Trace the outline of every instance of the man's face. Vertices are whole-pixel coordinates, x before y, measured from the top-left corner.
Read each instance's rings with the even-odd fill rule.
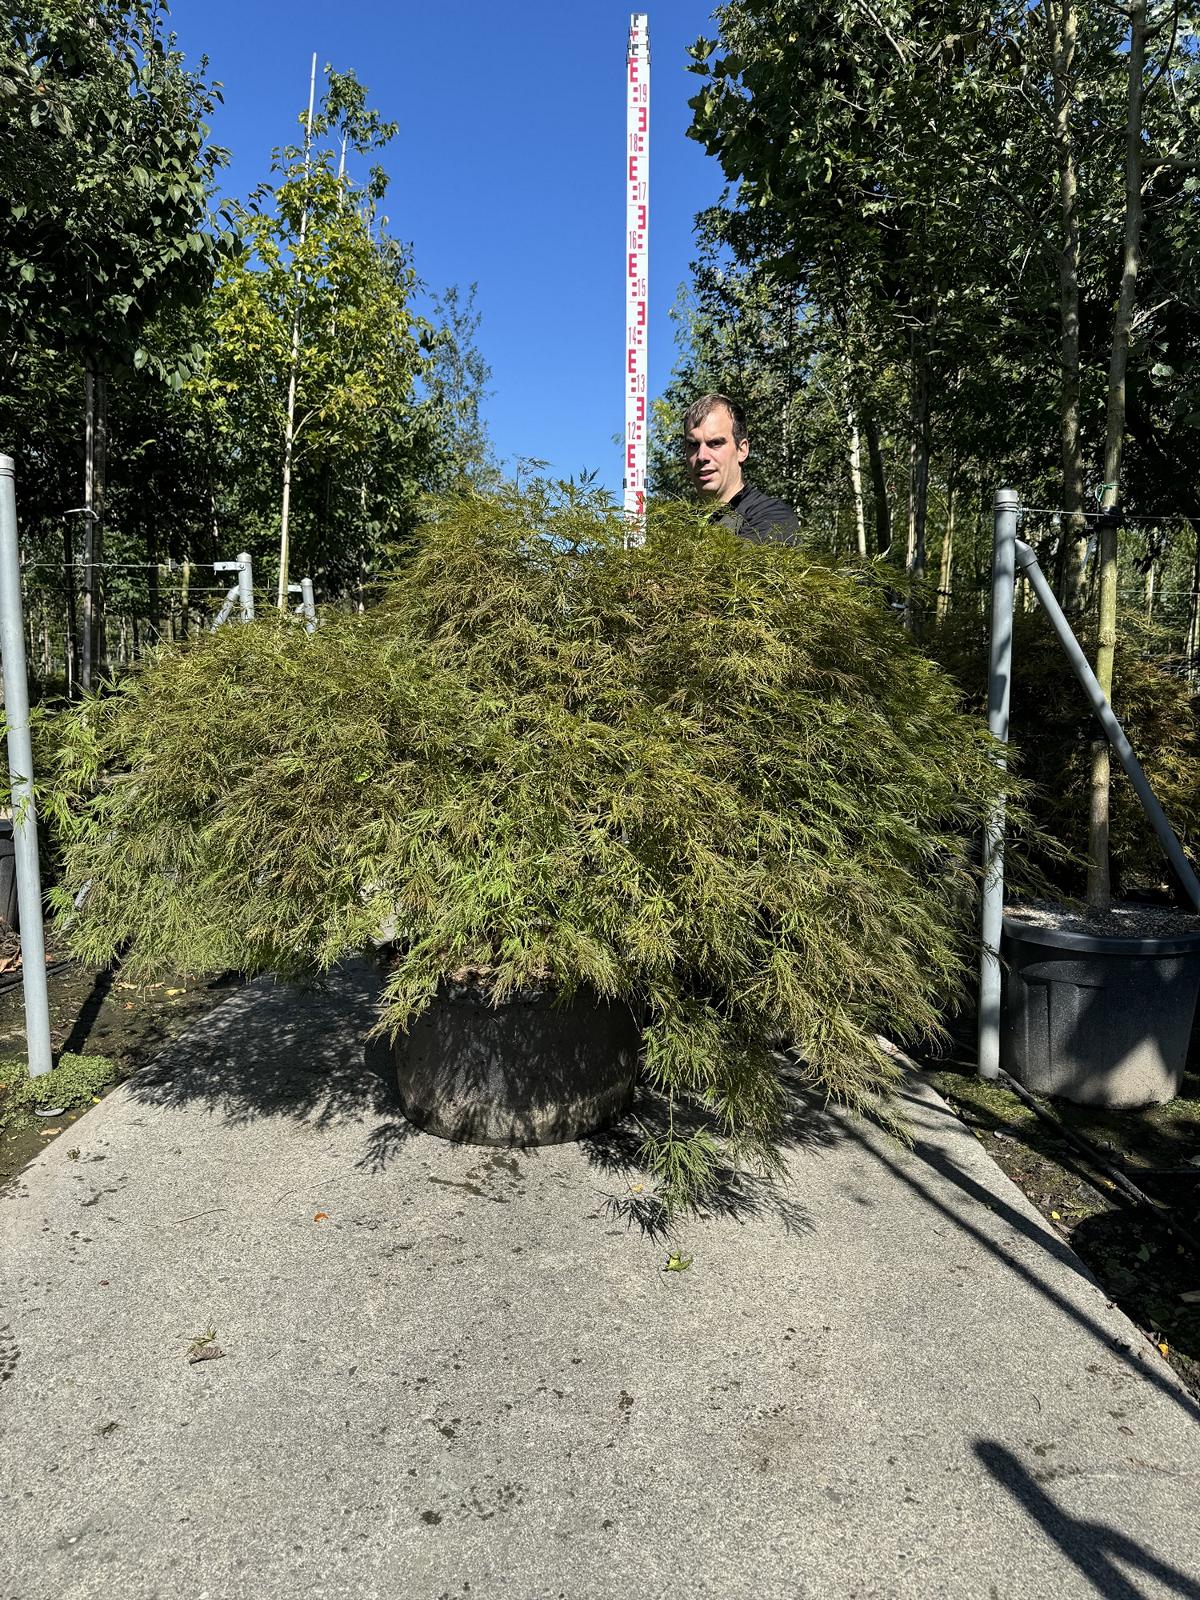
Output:
[[[715,406],[699,424],[685,435],[685,460],[693,483],[702,497],[726,503],[743,488],[742,465],[749,453],[749,441],[745,439],[735,445],[733,434],[733,420],[727,407]]]

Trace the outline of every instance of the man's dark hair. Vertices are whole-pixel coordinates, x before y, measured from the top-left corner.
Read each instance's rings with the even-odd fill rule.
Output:
[[[717,407],[726,407],[732,419],[733,442],[738,446],[747,436],[747,427],[745,411],[736,401],[720,393],[708,393],[697,399],[686,411],[683,421],[683,432],[685,436],[700,424]]]

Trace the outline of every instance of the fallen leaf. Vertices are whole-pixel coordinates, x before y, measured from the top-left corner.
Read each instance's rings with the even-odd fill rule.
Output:
[[[168,996],[177,996],[186,993],[186,990],[182,988],[166,988],[164,992]]]
[[[1200,1289],[1182,1292],[1179,1297],[1182,1302],[1189,1304],[1200,1304]]]
[[[218,1345],[211,1343],[190,1351],[188,1357],[189,1363],[194,1364],[201,1361],[224,1358],[224,1353]]]
[[[314,1214],[313,1221],[318,1222],[325,1220],[328,1220],[328,1213],[323,1211],[319,1211]]]
[[[1061,1220],[1059,1211],[1052,1210],[1050,1214],[1052,1219],[1057,1220]]]
[[[690,1255],[685,1256],[675,1250],[670,1255],[663,1270],[670,1272],[682,1272],[688,1270],[693,1262],[694,1257]]]
[[[224,1353],[215,1342],[216,1336],[214,1327],[210,1327],[205,1333],[194,1338],[187,1352],[187,1359],[192,1363],[204,1360],[214,1359],[222,1357]]]
[[[1165,1358],[1169,1353],[1169,1347],[1166,1341],[1158,1343],[1158,1349]]]

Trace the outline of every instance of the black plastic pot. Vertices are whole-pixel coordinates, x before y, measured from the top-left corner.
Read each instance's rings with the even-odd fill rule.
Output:
[[[628,1006],[602,1000],[591,991],[581,991],[565,1004],[552,989],[530,990],[494,1007],[479,983],[445,980],[431,1005],[396,1042],[397,1087],[405,1116],[425,1131],[447,1139],[484,1145],[518,1146],[565,1142],[590,1134],[624,1113],[631,1103],[641,1030]]]
[[[1179,1092],[1200,985],[1200,931],[1152,938],[1098,936],[1034,924],[1006,914],[1002,950],[1006,961],[1001,1041],[1001,1064],[1032,1092],[1115,1109],[1169,1102]]]

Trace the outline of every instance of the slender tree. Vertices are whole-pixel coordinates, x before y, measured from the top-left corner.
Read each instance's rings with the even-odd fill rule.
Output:
[[[82,687],[90,686],[97,620],[94,564],[99,548],[104,495],[105,389],[114,371],[149,368],[168,381],[181,382],[180,368],[167,366],[143,337],[152,320],[166,309],[204,298],[217,262],[234,241],[227,216],[214,220],[209,208],[213,177],[225,153],[209,143],[205,120],[219,97],[219,86],[186,66],[164,24],[167,7],[159,0],[15,0],[0,36],[0,84],[7,110],[0,132],[0,180],[8,197],[4,231],[10,266],[0,293],[3,338],[69,350],[84,370],[84,552]]]

